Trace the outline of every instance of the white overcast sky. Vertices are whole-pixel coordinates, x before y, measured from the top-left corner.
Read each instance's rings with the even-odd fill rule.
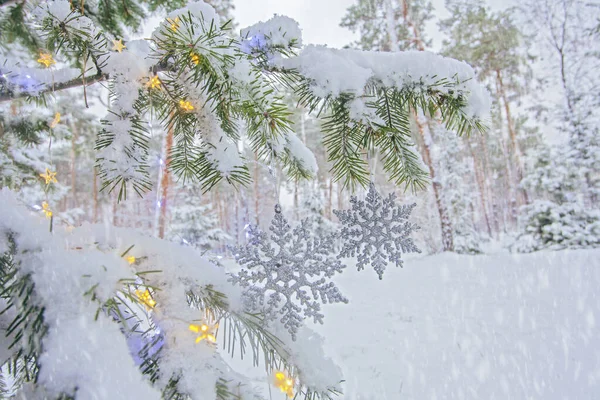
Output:
[[[326,44],[331,47],[339,48],[353,41],[355,37],[348,29],[340,27],[339,24],[347,8],[357,0],[235,0],[234,3],[236,8],[234,12],[235,19],[241,29],[257,22],[267,20],[275,14],[285,15],[293,18],[298,21],[303,32],[303,44]],[[444,0],[431,0],[435,8],[434,15],[438,18],[445,18],[448,14],[444,6]],[[441,44],[441,38],[437,32],[436,26],[433,22],[428,28],[428,33],[434,40],[434,49],[438,49]],[[495,9],[506,7],[515,0],[489,0],[488,3]]]

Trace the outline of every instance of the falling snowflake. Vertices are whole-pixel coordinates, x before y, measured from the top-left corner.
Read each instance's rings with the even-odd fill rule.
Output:
[[[234,247],[236,261],[244,268],[236,275],[232,275],[231,281],[245,288],[246,305],[251,309],[264,309],[266,321],[273,320],[281,315],[280,321],[295,340],[296,334],[304,319],[312,317],[315,322],[323,323],[323,316],[320,312],[320,302],[327,303],[349,302],[332,282],[327,282],[336,272],[340,273],[345,266],[333,256],[333,237],[313,237],[309,231],[307,220],[302,221],[300,225],[292,229],[281,213],[281,208],[278,204],[275,208],[275,215],[270,227],[271,235],[254,229],[252,238],[247,245]]]
[[[365,265],[371,264],[381,280],[388,262],[393,262],[398,266],[402,267],[403,262],[400,257],[402,253],[414,252],[421,253],[410,236],[412,232],[420,228],[416,224],[412,224],[408,220],[412,210],[417,204],[399,206],[395,205],[395,194],[393,193],[384,199],[375,189],[375,185],[371,183],[365,201],[359,201],[355,196],[351,197],[352,210],[337,210],[333,211],[343,225],[340,235],[343,240],[343,246],[338,258],[358,256],[357,267],[359,271],[364,269]]]

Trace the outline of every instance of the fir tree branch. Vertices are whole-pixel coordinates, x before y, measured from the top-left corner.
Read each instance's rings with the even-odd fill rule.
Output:
[[[41,91],[39,95],[35,97],[40,97],[46,94],[56,91],[60,91],[73,88],[80,87],[84,85],[82,78],[79,77],[72,80],[60,83],[56,83],[53,88],[48,88],[42,91]],[[11,101],[21,98],[27,98],[34,97],[29,94],[25,92],[14,93],[10,92],[8,93],[0,94],[0,103],[4,102]],[[100,72],[93,75],[85,77],[85,85],[89,86],[95,83],[107,80],[109,76]]]

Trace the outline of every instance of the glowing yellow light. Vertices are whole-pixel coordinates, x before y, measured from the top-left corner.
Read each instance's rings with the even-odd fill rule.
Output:
[[[154,89],[158,87],[160,87],[161,83],[160,79],[155,75],[146,83],[146,87],[151,88],[149,89]]]
[[[146,308],[146,310],[149,310],[155,307],[156,303],[157,302],[153,299],[149,290],[143,290],[139,289],[134,292],[142,304],[144,304]]]
[[[216,337],[215,335],[219,325],[218,323],[213,326],[208,325],[204,323],[200,325],[194,324],[189,324],[189,330],[199,334],[194,342],[198,343],[205,339],[212,343],[216,343]]]
[[[194,110],[194,106],[188,101],[180,100],[179,103],[180,108],[184,111],[188,112]]]
[[[274,385],[282,391],[280,392],[286,393],[289,398],[294,397],[294,390],[293,392],[294,384],[294,379],[289,376],[285,372],[277,371],[274,376]]]
[[[45,184],[48,185],[51,183],[58,183],[56,178],[57,172],[50,171],[47,167],[44,173],[39,176],[45,179]]]
[[[47,218],[51,218],[53,214],[49,206],[49,205],[45,200],[42,204],[42,208],[44,213],[46,217]]]
[[[180,21],[179,17],[174,18],[176,19],[167,18],[167,22],[170,24],[169,28],[173,31],[177,31],[177,30],[180,26]]]
[[[39,58],[36,60],[41,64],[42,64],[47,68],[54,64],[55,64],[55,62],[51,54],[47,53],[40,52],[39,54]]]
[[[122,43],[122,39],[118,39],[120,40],[112,40],[113,44],[112,50],[116,51],[120,53],[127,47]]]
[[[194,52],[191,56],[191,61],[196,65],[200,64],[201,56],[195,53]]]
[[[134,264],[136,261],[136,257],[132,256],[129,256],[124,259],[130,264]]]
[[[61,119],[61,114],[57,112],[56,112],[53,119],[50,124],[49,123],[50,128],[54,128],[60,123]]]

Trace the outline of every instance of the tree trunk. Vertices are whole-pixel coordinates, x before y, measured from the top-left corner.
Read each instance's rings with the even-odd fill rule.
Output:
[[[478,157],[473,150],[471,143],[467,142],[467,145],[470,151],[470,153],[473,159],[476,181],[478,186],[479,192],[479,199],[483,214],[486,227],[489,237],[492,237],[492,232],[489,215],[488,214],[488,208],[486,199],[486,195],[485,178],[482,169],[481,165],[481,161]],[[481,151],[486,151],[486,149],[481,149]]]
[[[414,114],[415,120],[422,143],[421,142],[423,160],[429,169],[435,198],[440,220],[443,251],[454,251],[453,234],[452,224],[446,207],[443,201],[442,191],[442,187],[437,177],[436,171],[431,156],[429,142],[430,142],[426,136],[425,127],[419,120],[416,111]]]
[[[97,171],[96,166],[93,166],[93,189],[92,187],[93,195],[93,224],[97,223],[98,219],[98,206],[99,208],[98,199],[97,177]]]
[[[77,137],[77,128],[74,124],[72,127],[72,134],[70,154],[71,184],[71,188],[72,202],[71,207],[73,208],[77,207],[78,201],[77,202],[76,185],[76,153],[75,149]]]
[[[440,219],[442,243],[444,251],[454,251],[453,234],[453,230],[448,211],[443,201],[442,191],[443,189],[437,177],[436,171],[432,160],[429,146],[430,141],[426,137],[425,127],[419,120],[417,113],[413,112],[414,117],[422,143],[422,150],[423,160],[429,169],[432,180],[432,185]],[[409,13],[409,0],[403,0],[403,16],[405,24],[409,26],[413,33],[413,42],[417,50],[421,51],[425,51],[425,46],[421,38],[418,28],[411,19]],[[431,125],[431,121],[427,121],[427,125]],[[430,128],[431,135],[434,135]]]
[[[524,173],[524,163],[523,165],[521,150],[518,141],[510,107],[507,97],[500,70],[496,70],[497,85],[501,96],[505,111],[511,147],[510,148],[511,152],[514,156],[515,166],[514,183],[516,188],[518,188],[521,181],[522,181]],[[525,190],[521,189],[517,189],[520,195],[520,198],[516,199],[519,205],[528,204],[528,196]]]
[[[167,214],[167,206],[169,193],[170,177],[170,172],[169,168],[170,160],[170,156],[173,144],[173,134],[174,128],[171,124],[168,129],[165,143],[165,147],[163,159],[164,160],[163,173],[160,186],[161,195],[158,206],[160,207],[158,237],[162,239],[165,235]]]
[[[413,33],[413,42],[417,50],[421,51],[425,51],[425,45],[420,37],[420,33],[417,26],[411,21],[409,14],[409,0],[403,0],[403,14],[404,22],[412,29]]]

